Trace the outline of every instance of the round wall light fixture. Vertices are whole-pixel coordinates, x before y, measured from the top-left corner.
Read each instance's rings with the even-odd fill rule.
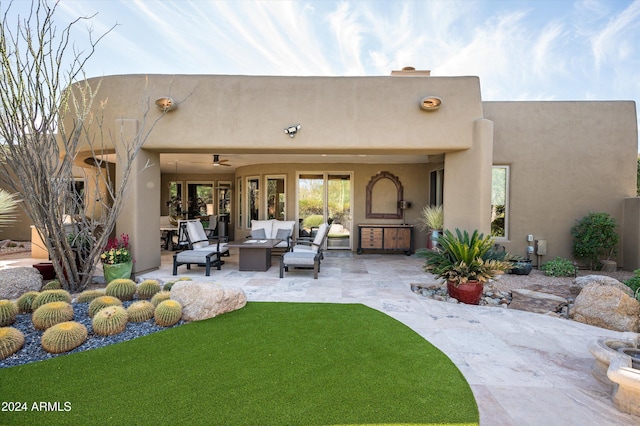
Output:
[[[178,104],[173,98],[169,97],[163,97],[156,99],[155,104],[158,108],[164,112],[168,112],[177,108]]]
[[[421,99],[420,104],[420,108],[425,111],[434,111],[439,109],[442,103],[442,99],[436,96],[428,96]]]

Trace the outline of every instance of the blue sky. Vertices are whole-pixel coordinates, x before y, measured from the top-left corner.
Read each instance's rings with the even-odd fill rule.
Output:
[[[640,0],[486,0],[360,1],[169,1],[61,0],[57,21],[61,24],[79,16],[97,14],[91,22],[96,35],[115,24],[119,24],[101,43],[86,70],[89,76],[136,73],[353,76],[381,76],[406,66],[431,70],[434,76],[476,75],[480,77],[483,100],[640,100]],[[75,38],[81,41],[84,35],[77,33]]]

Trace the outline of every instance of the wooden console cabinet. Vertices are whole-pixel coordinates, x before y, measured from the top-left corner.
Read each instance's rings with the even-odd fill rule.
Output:
[[[361,254],[363,250],[394,251],[401,251],[408,255],[412,254],[414,245],[413,238],[413,225],[394,225],[372,224],[358,224],[358,246],[357,253]]]

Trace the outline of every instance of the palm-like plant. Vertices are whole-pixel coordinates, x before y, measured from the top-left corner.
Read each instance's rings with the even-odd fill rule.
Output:
[[[471,235],[466,231],[462,232],[457,228],[454,233],[446,229],[438,239],[439,247],[434,250],[419,250],[417,254],[427,259],[424,267],[425,271],[433,273],[438,277],[454,283],[456,286],[466,282],[475,281],[482,283],[511,269],[512,264],[507,253],[493,250],[493,238],[489,235],[485,236],[476,230]]]

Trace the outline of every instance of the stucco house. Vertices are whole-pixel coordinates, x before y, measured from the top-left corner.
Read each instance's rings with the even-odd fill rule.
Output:
[[[424,205],[443,204],[445,228],[477,229],[490,234],[493,220],[497,241],[511,253],[532,257],[534,265],[560,256],[572,259],[570,229],[574,222],[592,210],[610,213],[620,226],[621,243],[616,261],[627,270],[640,267],[640,205],[635,197],[638,136],[634,101],[600,101],[482,102],[479,77],[433,77],[427,72],[409,68],[379,77],[293,77],[201,75],[120,75],[103,77],[98,98],[109,98],[105,119],[109,131],[136,132],[142,116],[141,100],[148,98],[154,115],[166,114],[145,143],[137,161],[140,171],[132,183],[127,207],[119,219],[117,233],[130,233],[138,273],[160,266],[159,228],[160,216],[170,214],[169,197],[179,195],[184,209],[196,215],[214,214],[223,219],[222,231],[235,240],[249,235],[251,220],[272,218],[297,221],[303,232],[310,215],[333,221],[342,236],[327,249],[358,251],[360,224],[415,224]],[[412,230],[414,248],[425,247],[427,234],[415,226]],[[78,158],[78,166],[91,167],[83,158]],[[142,170],[147,161],[155,166]]]

